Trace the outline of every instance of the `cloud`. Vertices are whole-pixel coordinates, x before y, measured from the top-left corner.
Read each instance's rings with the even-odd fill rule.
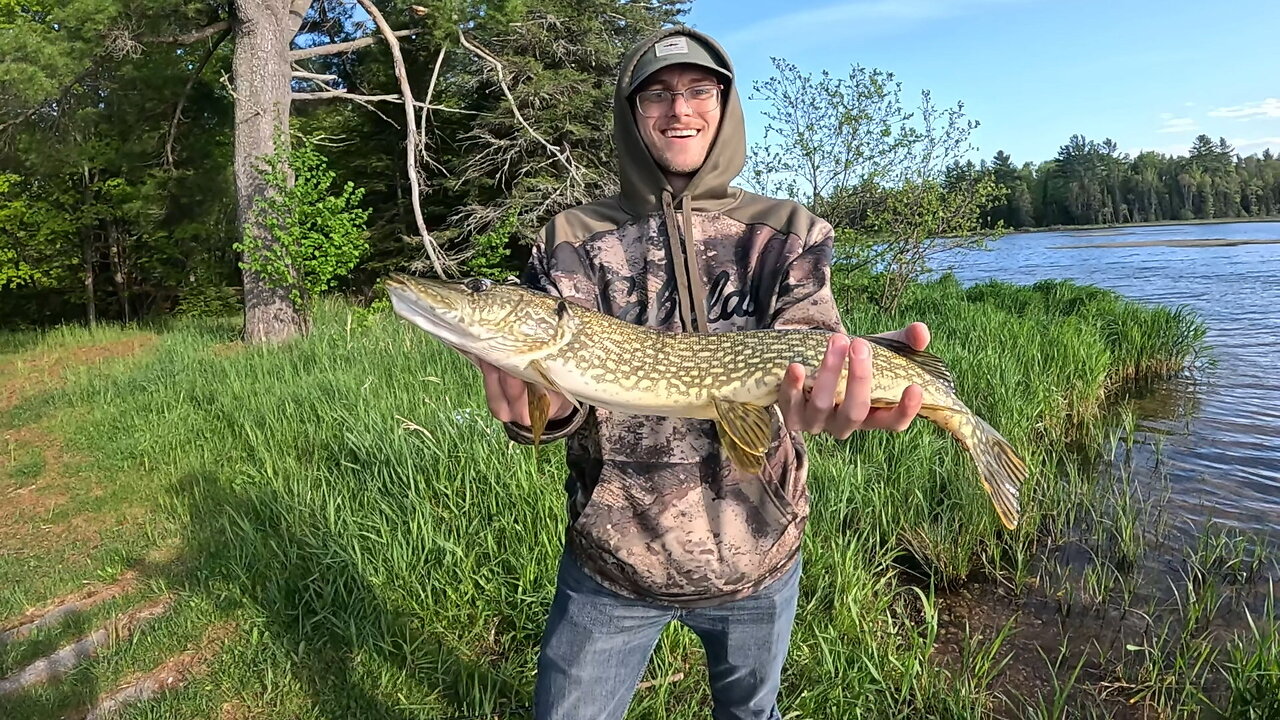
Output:
[[[1248,156],[1254,154],[1261,155],[1264,149],[1270,148],[1275,153],[1280,153],[1280,137],[1267,137],[1255,139],[1235,139],[1227,141],[1235,148],[1236,153],[1242,156]]]
[[[1258,102],[1248,103],[1243,105],[1226,107],[1215,109],[1208,112],[1208,116],[1241,119],[1245,120],[1257,117],[1274,118],[1280,118],[1280,98],[1268,98]]]
[[[1186,117],[1177,117],[1170,113],[1162,113],[1160,116],[1162,121],[1162,125],[1158,132],[1163,133],[1188,133],[1198,131],[1198,125],[1194,119]]]
[[[983,6],[1015,3],[1023,0],[857,0],[817,8],[801,10],[761,20],[727,35],[724,41],[726,45],[746,45],[762,42],[773,43],[780,37],[805,38],[811,42],[816,34],[830,38],[834,31],[842,36],[854,35],[867,36],[897,31],[926,21],[966,14]]]

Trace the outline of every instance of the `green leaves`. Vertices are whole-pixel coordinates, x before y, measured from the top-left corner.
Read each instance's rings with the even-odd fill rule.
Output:
[[[884,277],[882,305],[893,308],[907,283],[927,271],[929,256],[950,248],[979,246],[993,234],[983,231],[982,218],[1004,196],[1004,190],[988,172],[957,164],[970,149],[968,139],[977,122],[965,118],[962,104],[939,111],[926,90],[916,111],[905,110],[900,95],[901,85],[890,72],[853,66],[845,78],[836,78],[824,69],[816,79],[785,60],[773,58],[778,75],[754,84],[755,98],[773,103],[764,113],[768,121],[764,145],[754,145],[746,176],[760,193],[788,195],[844,231],[840,235],[841,249]]]
[[[368,248],[367,232],[364,227],[370,211],[358,206],[365,192],[348,181],[336,195],[331,189],[336,175],[310,142],[303,140],[302,144],[286,151],[277,150],[262,163],[260,170],[270,189],[253,213],[267,231],[265,236],[247,230],[234,248],[244,254],[243,266],[262,275],[270,286],[290,290],[293,302],[300,304],[330,288],[356,265]]]
[[[74,236],[76,227],[74,216],[61,207],[56,193],[42,192],[33,184],[14,174],[0,174],[0,290],[11,289],[26,285],[56,282],[68,273],[68,259],[65,247]]]

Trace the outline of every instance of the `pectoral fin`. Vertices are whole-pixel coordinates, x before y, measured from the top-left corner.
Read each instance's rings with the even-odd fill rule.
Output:
[[[762,470],[764,457],[763,453],[752,453],[743,448],[732,436],[728,435],[723,424],[717,422],[716,425],[722,447],[728,455],[733,466],[749,474],[757,474]]]
[[[581,405],[579,401],[567,392],[549,375],[544,364],[539,361],[532,361],[526,368],[532,372],[547,386],[564,397],[575,407],[581,410]]]
[[[528,407],[535,454],[547,424],[550,407],[550,399],[547,393],[538,385],[526,382]]]
[[[717,415],[717,428],[722,444],[734,465],[750,473],[756,473],[760,470],[773,433],[772,417],[766,407],[723,400],[713,399]]]

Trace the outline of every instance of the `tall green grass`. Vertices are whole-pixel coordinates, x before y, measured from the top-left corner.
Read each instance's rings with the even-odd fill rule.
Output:
[[[563,459],[559,447],[534,452],[509,443],[486,411],[476,371],[456,354],[380,309],[371,312],[330,300],[319,306],[312,335],[279,349],[226,346],[228,323],[191,320],[173,325],[146,361],[109,377],[83,379],[46,402],[89,410],[63,429],[70,445],[95,461],[102,478],[135,474],[149,480],[156,509],[181,540],[185,552],[164,583],[203,601],[244,628],[204,687],[162,701],[175,714],[205,712],[216,693],[299,717],[438,717],[510,711],[513,718],[530,702],[537,648],[564,532]],[[857,282],[838,280],[836,290],[850,332],[882,332],[916,319],[930,323],[934,350],[952,366],[961,397],[1022,451],[1033,473],[1024,493],[1025,523],[1012,534],[1002,529],[966,455],[941,431],[921,421],[902,434],[866,433],[844,442],[813,438],[812,508],[800,609],[780,701],[794,717],[983,717],[993,706],[1005,635],[967,640],[959,668],[935,662],[938,589],[987,576],[1018,593],[1037,583],[1034,559],[1041,538],[1068,524],[1090,501],[1091,476],[1078,468],[1069,441],[1096,446],[1107,396],[1130,379],[1183,368],[1202,350],[1203,328],[1187,313],[1131,306],[1110,294],[1057,282],[1024,288],[992,283],[966,289],[948,278],[912,289],[896,315],[863,304]],[[700,646],[689,632],[672,626],[660,641],[646,679],[685,678],[637,692],[631,717],[705,718],[710,704]],[[1238,678],[1274,667],[1274,648],[1255,653],[1247,642],[1237,649]]]

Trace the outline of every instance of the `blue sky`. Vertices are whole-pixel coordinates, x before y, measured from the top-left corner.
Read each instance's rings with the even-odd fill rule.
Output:
[[[1280,147],[1280,3],[1275,0],[1236,0],[1214,3],[1168,0],[836,0],[825,1],[695,0],[685,22],[720,40],[733,59],[745,105],[749,143],[761,141],[765,124],[758,103],[749,100],[751,82],[772,75],[771,55],[783,57],[810,73],[826,69],[843,76],[852,63],[892,71],[902,83],[904,101],[916,106],[920,89],[928,89],[940,108],[963,100],[966,114],[982,123],[971,137],[981,158],[1005,149],[1016,163],[1050,160],[1073,133],[1099,141],[1108,136],[1131,155],[1145,148],[1184,156],[1197,133],[1226,138],[1242,155]]]

